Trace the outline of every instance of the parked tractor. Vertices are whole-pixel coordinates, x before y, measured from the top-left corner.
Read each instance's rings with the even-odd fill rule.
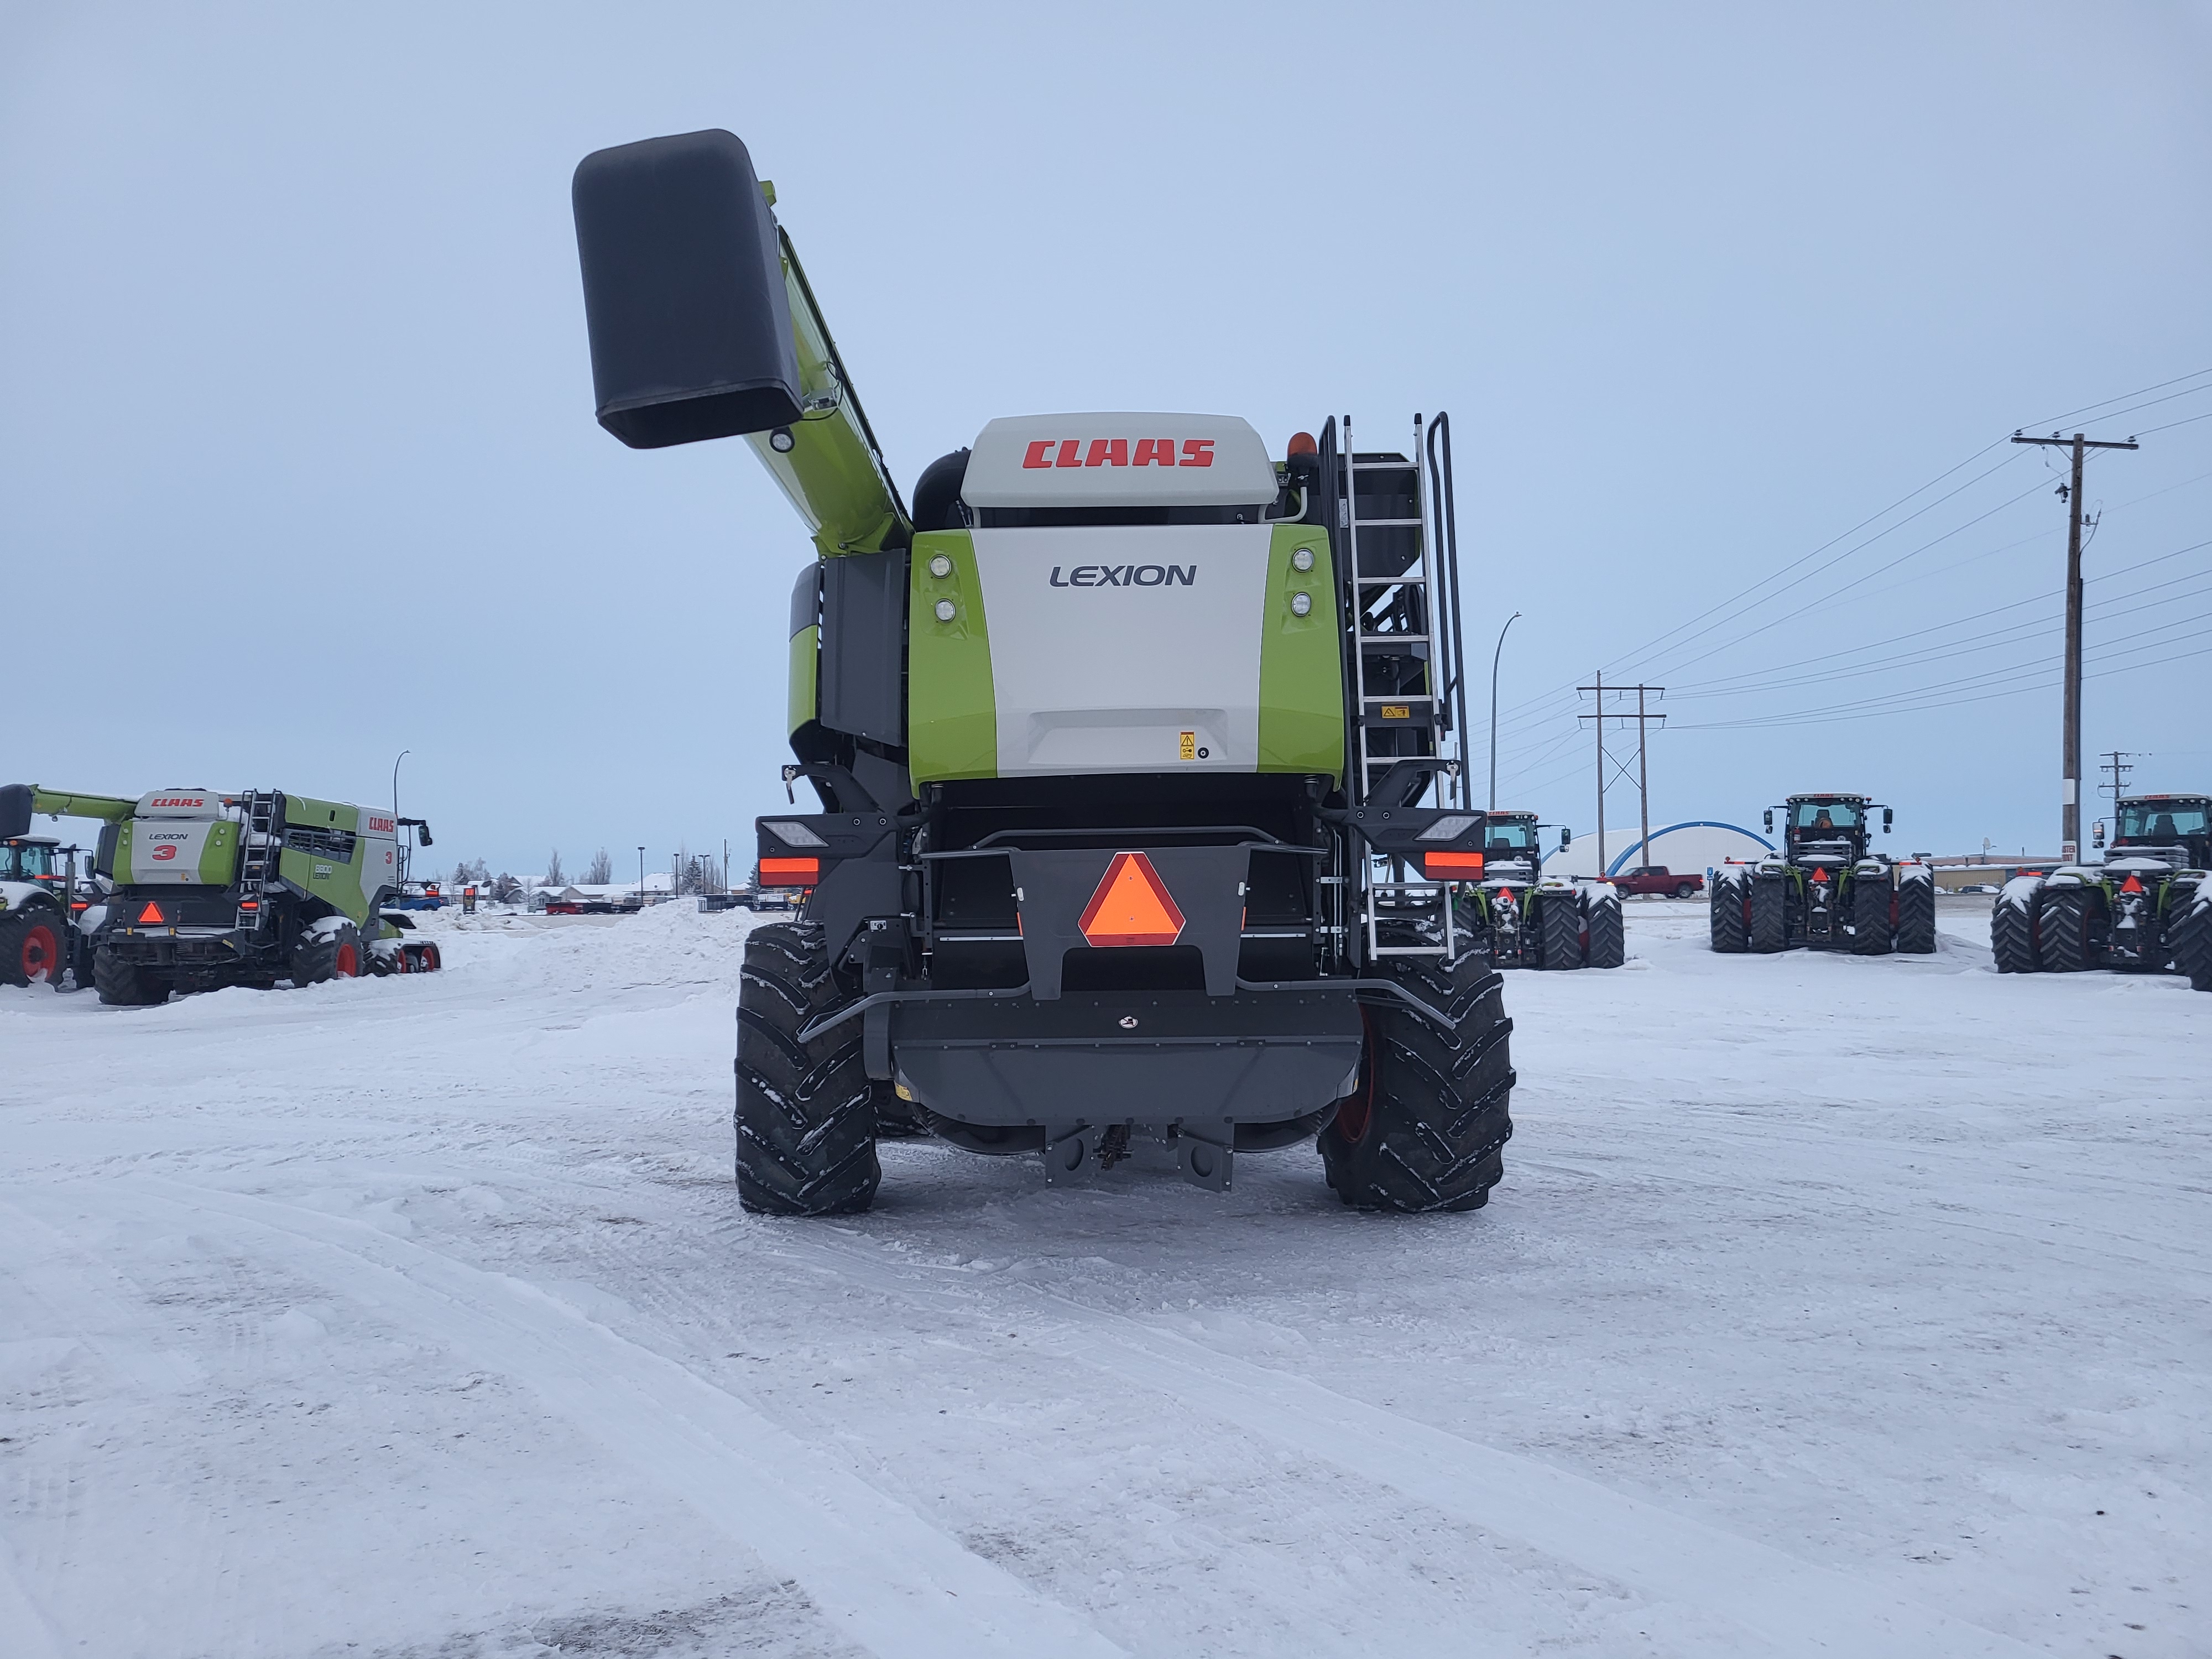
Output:
[[[1718,952],[1772,952],[1800,947],[1872,955],[1896,951],[1928,955],[1936,950],[1936,899],[1932,867],[1923,860],[1896,860],[1869,848],[1870,814],[1881,811],[1882,834],[1891,831],[1893,809],[1855,794],[1810,793],[1790,796],[1782,807],[1784,843],[1779,854],[1753,862],[1729,862],[1716,872],[1710,894],[1711,948]],[[1765,829],[1774,831],[1776,809],[1769,807],[1763,817]]]
[[[91,872],[105,897],[104,914],[89,933],[93,981],[104,1003],[130,1006],[162,1002],[170,994],[240,984],[270,987],[284,979],[296,986],[356,975],[433,971],[442,964],[436,944],[404,939],[412,919],[382,908],[399,881],[397,823],[381,811],[271,790],[228,795],[201,788],[156,790],[136,799],[76,794],[18,784],[0,790],[0,833],[27,829],[33,812],[95,817],[104,822]],[[420,845],[431,844],[427,826],[411,819]]]
[[[866,1209],[880,1182],[875,1138],[904,1111],[956,1147],[1036,1158],[1055,1184],[1160,1154],[1200,1186],[1224,1190],[1243,1157],[1319,1141],[1323,1171],[1346,1204],[1413,1212],[1478,1207],[1501,1176],[1512,1077],[1498,975],[1454,928],[1448,884],[1480,873],[1486,821],[1468,804],[1447,421],[1417,422],[1410,452],[1355,452],[1334,418],[1277,454],[1237,417],[1122,410],[998,418],[921,472],[910,508],[900,495],[797,255],[742,143],[723,131],[648,140],[587,156],[573,188],[599,421],[635,449],[744,435],[814,539],[791,602],[787,782],[807,780],[821,805],[758,821],[759,884],[805,893],[799,916],[749,933],[737,1019],[736,1178],[741,1202],[763,1213],[818,1215]]]
[[[2199,990],[2212,990],[2212,795],[2146,793],[2117,801],[2114,831],[2103,864],[2062,866],[2048,873],[2018,876],[2008,883],[1991,910],[1991,948],[2000,972],[2069,972],[2102,967],[2123,972],[2182,972]],[[2095,844],[2105,846],[2100,823]]]
[[[1485,833],[1485,862],[1480,880],[1462,886],[1455,906],[1457,923],[1498,967],[1530,967],[1551,970],[1620,967],[1626,958],[1620,895],[1609,882],[1542,875],[1541,827],[1532,812],[1491,812]],[[1571,830],[1561,828],[1559,851],[1571,844]]]
[[[43,982],[64,989],[64,975],[72,972],[79,988],[91,982],[90,931],[102,917],[97,893],[77,872],[78,847],[65,847],[57,839],[27,833],[0,836],[0,984],[23,986]],[[0,802],[0,817],[5,817],[6,805]]]

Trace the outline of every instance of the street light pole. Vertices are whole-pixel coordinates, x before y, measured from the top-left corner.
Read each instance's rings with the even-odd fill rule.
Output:
[[[1515,612],[1501,629],[1494,652],[1491,706],[1489,773],[1489,810],[1495,811],[1496,777],[1496,753],[1498,665],[1506,633],[1522,613]]]
[[[393,765],[392,784],[393,829],[399,862],[398,876],[404,888],[407,878],[408,850],[405,839],[398,826],[398,778],[401,762],[410,753],[410,750],[403,749]]]
[[[640,908],[641,911],[645,900],[645,846],[640,845],[637,849],[640,858],[640,881],[639,889]]]

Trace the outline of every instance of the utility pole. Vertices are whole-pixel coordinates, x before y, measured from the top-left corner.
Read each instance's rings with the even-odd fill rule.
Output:
[[[2080,712],[2081,677],[2083,586],[2081,565],[2083,476],[2086,451],[2092,449],[2135,450],[2139,447],[2132,437],[2124,442],[2089,441],[2079,431],[2069,440],[2054,432],[2049,438],[2028,437],[2016,431],[2013,443],[2071,448],[2071,485],[2060,487],[2069,505],[2065,638],[2062,772],[2062,861],[2076,862],[2080,855]]]
[[[1602,877],[1607,868],[1603,798],[1609,781],[1602,734],[1606,720],[1635,721],[1638,733],[1637,764],[1639,775],[1640,817],[1644,863],[1649,865],[1648,767],[1646,755],[1646,732],[1650,723],[1664,723],[1667,716],[1649,712],[1646,698],[1650,695],[1663,696],[1664,687],[1642,684],[1605,688],[1601,672],[1595,678],[1595,684],[1577,687],[1579,692],[1595,694],[1596,713],[1577,716],[1592,720],[1597,731],[1599,876]],[[1624,696],[1632,690],[1638,697],[1635,714],[1608,712],[1603,704],[1605,696]],[[1618,774],[1626,770],[1625,763],[1615,769]]]
[[[2100,786],[2100,792],[2108,793],[2112,797],[2115,807],[2126,786],[2128,775],[2135,769],[2129,757],[2136,753],[2146,753],[2149,751],[2104,751],[2106,758],[2098,769],[2111,775],[2112,781]]]

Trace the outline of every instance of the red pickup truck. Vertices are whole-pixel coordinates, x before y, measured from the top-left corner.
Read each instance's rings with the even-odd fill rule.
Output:
[[[1622,895],[1658,895],[1684,899],[1692,897],[1705,890],[1705,878],[1701,873],[1672,872],[1664,866],[1640,866],[1607,878]]]

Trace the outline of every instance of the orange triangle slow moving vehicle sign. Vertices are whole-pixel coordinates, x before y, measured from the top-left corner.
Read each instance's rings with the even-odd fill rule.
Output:
[[[164,921],[164,917],[157,903],[149,900],[143,907],[137,918],[139,924],[161,924]]]
[[[1114,857],[1080,918],[1078,927],[1088,943],[1094,947],[1158,946],[1174,945],[1186,921],[1147,856],[1140,853],[1121,852]]]

